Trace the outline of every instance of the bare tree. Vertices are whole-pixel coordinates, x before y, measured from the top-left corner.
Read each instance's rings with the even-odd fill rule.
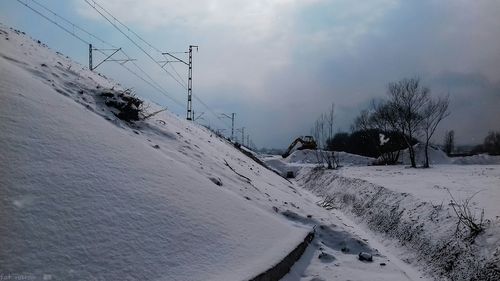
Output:
[[[328,139],[331,139],[333,136],[334,116],[335,118],[334,109],[334,104],[332,103],[331,107],[327,113],[322,113],[318,119],[316,120],[312,129],[312,134],[315,139],[317,143],[318,148],[315,153],[318,163],[326,163],[328,169],[333,169],[337,168],[338,164],[335,155],[334,151],[326,151],[327,143]]]
[[[390,122],[394,122],[393,124],[397,131],[401,132],[408,148],[411,163],[411,167],[416,167],[415,152],[412,144],[412,140],[418,137],[421,130],[423,119],[423,111],[426,105],[429,101],[429,88],[422,86],[418,78],[408,78],[389,84],[388,89],[388,93],[390,97],[388,104],[390,108],[386,113],[392,116],[386,116]]]
[[[444,139],[443,147],[445,152],[449,155],[453,152],[454,148],[454,131],[452,130],[446,132]]]
[[[434,100],[430,98],[423,110],[422,121],[422,127],[425,137],[425,159],[424,168],[429,168],[429,160],[428,149],[430,141],[437,127],[441,121],[449,115],[448,107],[449,105],[449,95],[444,98],[439,98]]]

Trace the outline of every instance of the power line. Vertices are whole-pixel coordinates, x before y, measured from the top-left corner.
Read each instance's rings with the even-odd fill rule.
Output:
[[[105,13],[119,24],[144,43],[154,50],[158,52],[162,53],[160,50],[147,41],[117,18],[101,5],[94,0],[83,0],[91,7],[103,17],[121,33],[137,47],[145,54],[155,63],[159,66],[170,76],[185,89],[187,90],[187,87],[181,82],[177,79],[169,72],[156,60],[141,46],[136,42],[107,17],[103,13]],[[221,120],[219,116],[205,103],[198,97],[193,94],[193,97],[209,111],[215,117],[219,120]],[[95,4],[93,5],[89,2],[90,1]],[[224,125],[228,126],[230,125],[224,123]],[[99,11],[100,8],[103,12]]]
[[[104,11],[111,17],[115,20],[117,18],[113,16],[106,10],[95,1],[91,0],[94,4],[93,6],[89,1],[90,0],[83,0],[91,7],[105,19],[123,35],[136,46],[140,50],[156,64],[162,69],[173,79],[180,85],[185,89],[187,89],[183,83],[181,82],[168,71],[164,68],[161,65],[158,61],[154,58],[141,46],[127,34],[121,29],[112,21],[97,8],[98,7]],[[130,30],[129,28],[126,29]]]
[[[134,62],[134,65],[153,82],[148,81],[143,77],[138,74],[123,64],[116,62],[132,74],[159,92],[166,97],[170,99],[179,106],[183,107],[182,103],[181,103],[171,96],[170,96],[166,90],[157,83],[141,68]],[[76,33],[71,31],[57,22],[33,7],[28,5],[28,1],[24,2],[20,0],[15,0],[18,2],[50,22],[87,45],[90,45],[90,42],[84,39]],[[54,12],[54,11],[34,0],[30,0],[38,5],[55,16],[63,20],[74,27],[80,30],[101,42],[109,46],[115,47],[113,45],[103,40],[77,25]],[[128,59],[131,58],[122,50],[121,50]],[[101,50],[97,50],[104,55],[107,55]],[[158,86],[153,85],[157,84]]]
[[[106,42],[106,41],[82,28],[56,13],[42,4],[35,0],[31,0],[31,1],[50,13],[57,17],[61,19],[73,27],[73,29],[75,28],[85,33],[89,36],[114,49],[115,49],[119,48],[115,46],[110,43]],[[26,2],[25,6],[27,6],[27,4],[28,0],[26,0]]]
[[[27,2],[25,3],[20,0],[16,0],[16,1],[25,6],[31,10],[44,18],[48,21],[54,24],[79,40],[84,43],[88,45],[90,43],[73,32],[69,30],[65,27],[61,25],[55,21],[51,19],[39,11],[28,5]],[[51,12],[54,14],[55,14],[55,12]]]
[[[167,90],[166,90],[141,68],[137,63],[132,62],[137,69],[147,77],[147,79],[143,77],[125,65],[117,62],[121,66],[133,75],[181,107],[185,107],[183,104],[169,94]],[[35,0],[29,0],[36,4],[56,17],[62,20],[73,27],[75,29],[79,30],[98,41],[112,48],[117,48],[117,47],[90,32],[58,14],[49,8]],[[24,2],[20,0],[15,0],[53,24],[80,41],[87,45],[91,44],[90,42],[84,39],[79,35],[59,23],[28,4],[28,0]],[[203,106],[221,123],[228,128],[232,126],[228,124],[215,113],[213,109],[200,99],[197,95],[193,94],[193,97]],[[159,49],[150,44],[137,34],[127,27],[117,19],[113,17],[117,22],[119,22],[142,41],[155,50],[161,52]],[[153,61],[158,64],[153,58],[118,28],[116,27],[120,32],[136,44],[136,46],[143,50]],[[127,58],[131,59],[122,49],[121,51]],[[104,17],[113,25],[116,26],[101,13],[100,14]],[[181,54],[187,52],[171,52],[172,54],[177,53]],[[106,55],[101,49],[100,54]],[[173,75],[164,69],[171,77]],[[92,7],[94,7],[86,0],[84,0]],[[95,5],[101,6],[94,1]],[[175,80],[179,83],[175,78]]]
[[[98,3],[96,1],[92,1],[95,5],[101,9],[118,23],[144,43],[152,49],[161,54],[163,52],[157,48],[147,41],[141,36],[126,25],[121,21],[114,16],[106,9]],[[170,68],[174,71],[179,79],[179,80],[184,88],[187,88],[186,84],[183,81],[183,79],[174,67],[170,64]]]
[[[166,90],[149,75],[136,63],[133,61],[132,60],[132,64],[142,73],[154,84],[160,89],[159,92],[163,92],[162,91],[166,92]],[[181,107],[185,106],[175,98],[168,95],[165,96]],[[121,50],[124,55],[128,58],[131,58],[122,50]]]
[[[111,17],[117,22],[125,28],[131,33],[136,36],[136,37],[147,45],[151,48],[160,53],[161,53],[161,51],[148,42],[142,37],[131,29],[126,25],[118,19],[115,17],[108,11],[98,3],[95,1],[91,0],[94,4],[95,5],[101,9]],[[90,5],[87,1],[86,2]]]

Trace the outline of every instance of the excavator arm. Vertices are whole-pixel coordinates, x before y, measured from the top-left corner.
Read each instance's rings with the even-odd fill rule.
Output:
[[[306,149],[316,149],[317,145],[313,137],[311,136],[307,136],[303,137],[299,137],[294,140],[282,156],[284,158],[288,157],[293,151],[296,145],[300,142],[302,145],[301,147],[297,148],[297,150]]]
[[[303,142],[301,138],[298,138],[294,140],[290,145],[286,151],[282,156],[284,158],[288,157],[291,153],[293,149],[297,144],[297,143],[301,142],[301,143]]]

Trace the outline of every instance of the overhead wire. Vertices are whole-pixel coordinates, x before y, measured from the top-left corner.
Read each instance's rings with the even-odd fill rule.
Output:
[[[184,105],[173,97],[160,85],[149,75],[133,61],[131,62],[151,81],[147,81],[144,77],[141,76],[131,69],[122,63],[116,62],[129,72],[154,89],[178,105],[184,108]],[[29,0],[31,1],[44,9],[56,17],[66,22],[66,23],[90,36],[104,44],[114,48],[116,48],[113,44],[109,43],[88,31],[65,18],[61,16],[52,10],[40,3],[35,0]],[[91,44],[90,42],[84,39],[80,36],[46,15],[29,5],[27,0],[24,2],[20,0],[15,0],[18,2],[63,30],[87,45]],[[108,55],[102,50],[97,48],[97,51],[104,55]],[[121,52],[130,60],[130,58],[121,48]]]
[[[163,54],[163,52],[158,48],[153,45],[147,41],[141,36],[130,28],[125,24],[113,15],[106,9],[101,5],[95,1],[92,1],[95,5],[101,9],[115,21],[126,29],[127,31],[131,33],[141,41],[155,51],[161,54]],[[187,86],[180,75],[172,64],[169,63],[170,68],[176,73],[177,77],[185,89],[187,89]]]
[[[15,0],[32,11],[77,39],[87,45],[92,44],[73,31],[75,28],[93,38],[101,43],[118,50],[116,46],[106,41],[58,14],[49,8],[35,0],[29,0],[63,21],[70,25],[74,29],[72,31],[28,4],[28,0],[24,2],[20,0]],[[121,49],[122,54],[144,75],[147,79],[137,73],[123,63],[117,62],[117,63],[130,73],[172,101],[177,105],[181,107],[185,107],[182,103],[172,96],[143,69],[136,63]],[[218,120],[224,125],[231,129],[231,125],[227,124],[223,118],[219,115],[196,95],[192,96],[202,105]],[[100,12],[94,8],[101,15],[125,36],[130,40],[150,58],[158,64],[156,60],[139,45],[128,36]],[[113,16],[113,18],[143,42],[156,51],[161,52],[160,50],[149,43]],[[173,75],[162,67],[165,71],[167,73],[184,88],[187,89],[181,82],[173,77]],[[97,48],[97,51],[104,55],[108,55],[102,50]],[[176,74],[180,79],[180,74],[171,66]],[[87,0],[83,0],[92,7],[93,7]],[[187,53],[185,52],[171,52],[174,53]],[[101,6],[94,1],[95,5]]]
[[[145,54],[155,63],[161,68],[179,84],[186,90],[188,89],[185,84],[179,81],[183,80],[174,68],[174,72],[177,73],[178,77],[182,79],[178,80],[169,72],[141,46],[136,42],[127,34],[121,29],[110,19],[102,13],[105,13],[111,18],[128,31],[135,36],[141,41],[152,49],[160,53],[163,53],[158,48],[154,46],[126,25],[96,1],[94,0],[83,0],[98,13],[116,29],[130,41]],[[225,123],[221,117],[214,112],[209,106],[193,93],[193,97],[209,111],[217,119],[222,121],[228,128],[232,127]],[[184,52],[177,52],[180,53],[186,53]],[[99,10],[101,8],[102,12]],[[172,68],[174,67],[170,65]]]
[[[95,1],[91,0],[83,0],[98,13],[116,29],[130,41],[142,52],[149,58],[157,65],[169,75],[169,76],[186,90],[187,90],[187,87],[179,80],[167,70],[148,52],[134,40],[119,27],[101,11],[96,7],[98,7],[110,15],[114,19],[117,19],[105,10]],[[91,1],[95,4],[93,5],[89,2]]]
[[[45,10],[64,21],[73,27],[81,31],[91,37],[92,37],[98,41],[112,48],[118,49],[117,48],[119,47],[117,47],[112,44],[80,27],[69,20],[61,16],[37,1],[35,0],[30,0],[32,2],[36,4]],[[27,2],[28,0],[26,0],[26,4]]]

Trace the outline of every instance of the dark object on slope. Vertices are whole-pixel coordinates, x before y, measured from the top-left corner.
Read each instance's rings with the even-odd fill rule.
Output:
[[[373,257],[372,254],[365,252],[360,252],[358,256],[359,260],[362,261],[372,262],[373,261]]]
[[[142,113],[143,107],[143,101],[127,91],[117,94],[110,92],[104,92],[99,95],[105,98],[105,104],[109,107],[115,108],[118,112],[112,112],[120,119],[128,122],[141,120],[140,113]]]
[[[324,252],[321,252],[318,257],[322,262],[327,263],[333,262],[335,259],[335,257],[334,256]]]
[[[221,179],[220,178],[210,177],[209,179],[215,184],[218,186],[222,186],[223,184]]]

